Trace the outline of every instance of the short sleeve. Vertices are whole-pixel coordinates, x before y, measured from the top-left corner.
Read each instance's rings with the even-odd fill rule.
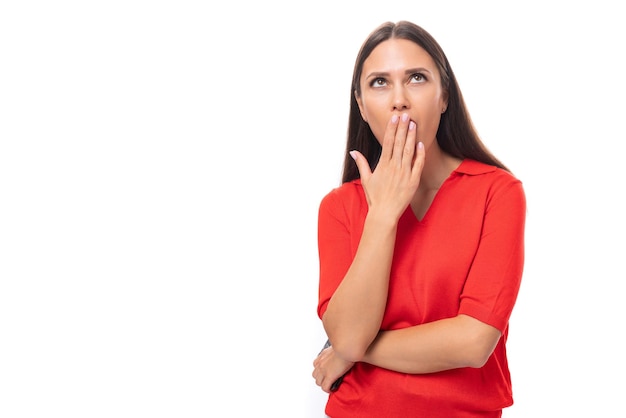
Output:
[[[487,202],[483,227],[479,246],[461,295],[459,313],[468,315],[495,327],[504,333],[519,291],[524,266],[524,239],[526,208],[526,200],[521,181],[512,179],[494,186]]]

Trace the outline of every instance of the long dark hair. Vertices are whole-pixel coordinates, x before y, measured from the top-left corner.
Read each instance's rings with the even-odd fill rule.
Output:
[[[348,151],[359,150],[367,159],[373,171],[377,164],[381,153],[381,147],[367,123],[362,119],[355,95],[361,95],[360,82],[364,62],[369,56],[374,48],[384,41],[391,39],[404,39],[412,41],[424,49],[433,59],[439,71],[443,90],[448,93],[448,103],[446,112],[442,114],[436,137],[440,148],[445,152],[460,159],[468,158],[499,167],[508,171],[510,170],[494,156],[482,142],[474,127],[456,79],[445,54],[440,46],[430,34],[418,25],[407,21],[400,21],[396,23],[386,22],[373,31],[362,45],[355,63],[350,94],[350,108],[346,150],[343,169],[342,182],[345,183],[360,177],[358,169]]]

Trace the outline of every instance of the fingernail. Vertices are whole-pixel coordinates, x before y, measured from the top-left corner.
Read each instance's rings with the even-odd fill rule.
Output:
[[[356,153],[353,149],[353,151],[350,151],[349,153],[352,158],[356,161],[357,157]]]
[[[409,130],[414,130],[416,126],[415,122],[411,121],[409,124]]]
[[[419,141],[421,142],[418,142],[418,149],[423,149],[424,147],[424,146],[423,142]]]
[[[405,122],[407,121],[409,117],[408,114],[404,113],[402,115],[402,121]]]
[[[398,116],[394,114],[391,119],[392,124],[393,123],[396,123],[398,119]]]

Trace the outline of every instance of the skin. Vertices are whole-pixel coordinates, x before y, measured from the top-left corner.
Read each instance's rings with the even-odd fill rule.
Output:
[[[352,264],[330,301],[322,319],[325,330],[333,345],[320,353],[313,363],[313,376],[317,385],[328,393],[333,382],[359,361],[404,373],[428,373],[463,367],[482,367],[493,351],[501,335],[499,330],[474,318],[463,315],[393,331],[380,331],[388,293],[389,278],[399,218],[409,205],[419,221],[423,218],[441,185],[461,162],[441,150],[435,138],[440,119],[447,106],[447,92],[442,89],[440,75],[433,60],[423,48],[408,40],[390,39],[378,45],[364,63],[361,79],[361,95],[355,93],[361,114],[382,146],[381,158],[373,173],[364,156],[357,151],[350,152],[356,162],[369,206],[360,243]]]

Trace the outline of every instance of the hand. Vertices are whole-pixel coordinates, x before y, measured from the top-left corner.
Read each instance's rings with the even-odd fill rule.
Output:
[[[373,174],[366,159],[359,151],[350,151],[357,165],[370,209],[382,210],[384,214],[398,219],[411,201],[419,185],[425,158],[425,152],[422,142],[417,142],[416,123],[409,120],[408,114],[404,114],[400,117],[394,115],[389,122],[386,129],[382,145],[381,156]]]
[[[332,346],[329,347],[322,350],[313,363],[314,369],[312,375],[315,380],[315,382],[324,392],[329,393],[331,392],[331,387],[336,380],[342,377],[345,373],[351,369],[354,363],[339,358],[335,353]]]

